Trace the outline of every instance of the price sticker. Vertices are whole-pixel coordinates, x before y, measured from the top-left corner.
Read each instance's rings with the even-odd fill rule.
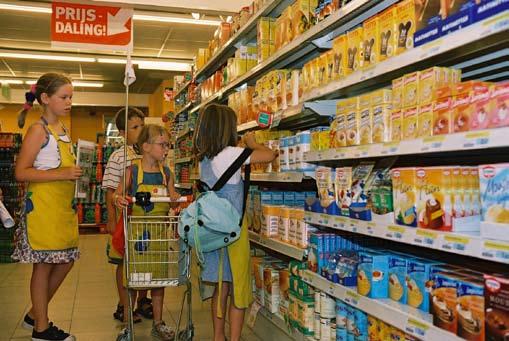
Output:
[[[398,240],[402,240],[405,232],[405,228],[404,227],[396,226],[388,226],[386,236],[388,238]]]
[[[444,242],[442,245],[442,249],[448,251],[454,251],[465,252],[467,247],[470,243],[470,239],[466,237],[457,236],[449,235],[445,235],[444,238]]]
[[[353,306],[357,306],[359,304],[360,296],[359,294],[350,290],[347,290],[346,292],[344,301],[349,304]]]
[[[390,155],[395,154],[398,152],[400,144],[399,142],[393,142],[389,143],[384,143],[382,147],[381,154],[384,155]]]
[[[374,74],[374,70],[369,70],[371,71],[363,72],[360,78],[360,81],[364,81],[364,80],[372,78]]]
[[[414,242],[417,244],[428,246],[432,246],[434,245],[436,241],[438,236],[437,234],[433,232],[420,229],[418,229],[416,233],[416,238],[415,236]]]
[[[426,152],[438,150],[442,147],[442,145],[445,140],[446,136],[444,135],[438,135],[440,136],[435,136],[423,138],[423,143],[421,147],[421,152]]]
[[[465,140],[463,144],[464,149],[465,148],[471,148],[483,146],[489,144],[490,136],[490,132],[488,131],[482,131],[480,132],[475,132],[467,133],[465,136]]]
[[[328,225],[329,223],[329,215],[325,214],[320,214],[319,223],[319,224]]]
[[[354,152],[354,157],[358,158],[361,157],[365,157],[369,155],[369,153],[371,146],[367,145],[362,145],[364,146],[357,146]]]
[[[428,330],[429,330],[429,326],[410,317],[407,321],[406,328],[405,326],[405,331],[417,337],[424,339]]]
[[[368,223],[366,226],[367,232],[369,235],[373,235],[374,233],[374,229],[376,226],[376,224],[372,223]]]
[[[345,227],[347,223],[347,219],[344,217],[336,217],[336,219],[335,219],[339,227],[343,228]]]
[[[490,241],[484,241],[482,251],[482,256],[485,258],[491,259],[499,261],[506,263],[509,263],[509,243],[498,242]]]
[[[421,60],[425,59],[431,56],[433,56],[440,52],[441,47],[443,43],[443,39],[438,39],[431,43],[429,43],[425,45],[421,48],[423,51],[419,58]]]
[[[330,296],[334,296],[335,294],[335,290],[334,285],[330,284],[329,283],[327,290],[325,290]]]

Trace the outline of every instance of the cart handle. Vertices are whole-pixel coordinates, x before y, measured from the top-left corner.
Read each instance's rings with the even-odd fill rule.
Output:
[[[169,197],[152,197],[151,193],[149,192],[137,192],[134,197],[131,197],[127,198],[130,203],[135,203],[140,206],[145,207],[149,205],[151,203],[177,203],[187,202],[188,200],[186,196],[183,196],[176,200],[173,200]]]

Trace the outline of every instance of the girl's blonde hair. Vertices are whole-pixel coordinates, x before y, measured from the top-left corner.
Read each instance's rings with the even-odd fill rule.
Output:
[[[227,146],[236,146],[238,142],[237,127],[237,117],[234,111],[228,106],[216,104],[209,104],[202,109],[199,114],[193,139],[193,153],[200,162],[206,157],[211,160]]]
[[[36,99],[39,104],[43,105],[41,98],[42,93],[46,93],[49,97],[55,94],[61,86],[68,84],[73,84],[70,78],[62,74],[54,73],[46,73],[40,77],[34,85],[32,85],[30,91],[25,94],[26,101],[23,107],[18,114],[18,124],[19,128],[23,128],[25,124],[26,118],[28,112],[32,107]]]
[[[165,136],[169,137],[169,133],[167,129],[161,126],[154,124],[148,124],[143,126],[143,128],[139,135],[138,139],[137,144],[139,151],[143,151],[143,144],[146,143],[153,143],[154,140],[159,136]]]

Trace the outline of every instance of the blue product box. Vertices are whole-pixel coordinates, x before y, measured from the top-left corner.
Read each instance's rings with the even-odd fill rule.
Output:
[[[336,329],[344,329],[346,332],[347,326],[347,316],[348,304],[340,300],[336,300]]]
[[[336,341],[348,341],[348,335],[346,327],[345,329],[343,329],[337,328],[337,325],[336,328]]]
[[[305,206],[305,193],[303,192],[294,192],[294,196],[295,206],[301,208]]]
[[[355,336],[355,341],[368,341],[368,323],[367,314],[359,309],[355,309],[355,323],[357,332]]]
[[[291,191],[286,191],[284,192],[283,193],[283,205],[288,206],[295,206],[295,192]]]
[[[408,305],[419,309],[425,312],[429,312],[429,291],[427,287],[429,284],[432,266],[439,264],[438,262],[422,259],[410,259],[407,263],[407,303]]]
[[[371,210],[368,208],[366,203],[351,203],[350,207],[349,208],[349,216],[350,218],[355,219],[366,221],[371,221],[372,219],[371,214]]]
[[[387,298],[388,294],[388,256],[374,252],[368,251],[359,251],[359,260],[357,280],[357,290],[359,294],[372,298]]]
[[[272,191],[262,191],[260,195],[261,199],[261,203],[264,205],[272,205]]]
[[[460,29],[468,26],[474,23],[475,8],[476,7],[472,5],[450,16],[443,21],[441,28],[441,36],[444,36],[452,32],[456,31]]]
[[[509,10],[509,0],[485,0],[475,8],[474,22],[478,22],[487,18],[495,15],[502,12],[502,11]]]
[[[355,308],[349,305],[348,304],[346,308],[347,312],[347,341],[355,341],[355,332],[356,334],[355,325]]]
[[[321,274],[323,268],[325,264],[324,251],[324,241],[325,237],[323,233],[311,233],[309,237],[309,245],[310,251],[308,257],[308,269],[316,273]]]
[[[430,25],[414,33],[414,47],[417,47],[425,44],[435,40],[441,37],[442,22],[431,25]]]
[[[406,257],[401,255],[390,254],[389,257],[389,296],[392,300],[400,302],[406,305],[407,301],[407,286],[406,282],[407,270],[407,259],[410,257]]]
[[[284,196],[283,192],[275,191],[273,192],[272,193],[272,205],[284,205]]]

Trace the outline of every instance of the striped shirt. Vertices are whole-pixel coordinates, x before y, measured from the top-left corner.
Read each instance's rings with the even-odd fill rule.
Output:
[[[111,189],[116,190],[122,180],[124,169],[124,147],[122,147],[112,153],[107,163],[104,174],[102,184],[103,189]],[[132,146],[128,146],[127,153],[127,167],[131,166],[131,161],[136,159],[140,159],[141,155],[136,154]]]

